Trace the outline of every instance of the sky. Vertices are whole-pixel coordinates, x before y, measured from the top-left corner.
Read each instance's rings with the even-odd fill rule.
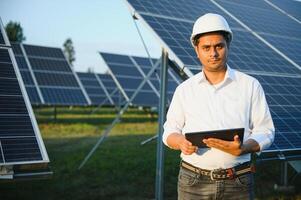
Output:
[[[63,44],[67,38],[71,38],[74,44],[76,60],[74,64],[75,71],[87,71],[90,66],[96,72],[105,73],[107,68],[105,64],[98,53],[99,51],[142,56],[147,56],[146,52],[141,41],[125,0],[31,0],[0,0],[0,16],[5,27],[9,21],[20,22],[26,39],[23,43],[29,44],[62,48]],[[161,49],[159,44],[149,29],[138,21],[138,26],[142,34],[152,57],[159,57]]]

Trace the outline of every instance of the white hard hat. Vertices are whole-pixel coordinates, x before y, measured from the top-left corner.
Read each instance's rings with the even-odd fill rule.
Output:
[[[194,37],[200,34],[218,31],[223,31],[228,33],[229,35],[229,41],[230,43],[233,37],[233,34],[225,18],[220,15],[211,13],[208,13],[198,18],[194,24],[192,33],[190,39],[192,46],[194,46]]]

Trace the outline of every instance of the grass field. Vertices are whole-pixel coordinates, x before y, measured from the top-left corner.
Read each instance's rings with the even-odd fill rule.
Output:
[[[53,110],[49,108],[36,108],[35,112],[42,135],[51,161],[50,166],[54,174],[52,179],[11,182],[0,182],[0,200],[18,199],[23,200],[43,199],[48,200],[91,200],[95,199],[108,200],[114,199],[127,200],[140,200],[154,199],[155,187],[156,147],[156,140],[141,147],[140,142],[155,135],[158,127],[156,115],[152,115],[147,112],[132,108],[124,114],[121,122],[116,125],[110,133],[109,137],[104,141],[86,164],[81,170],[76,170],[81,162],[96,142],[105,127],[110,124],[116,115],[116,111],[111,108],[104,108],[91,115],[92,108],[78,108],[59,108],[55,122],[53,118]],[[301,199],[300,182],[300,175],[291,183],[296,185],[297,192],[289,195],[274,192],[273,187],[280,179],[280,164],[274,161],[257,165],[258,172],[256,176],[256,199]],[[179,152],[165,149],[165,162],[164,197],[171,200],[176,199],[176,188],[179,159]],[[290,175],[293,170],[289,168]]]

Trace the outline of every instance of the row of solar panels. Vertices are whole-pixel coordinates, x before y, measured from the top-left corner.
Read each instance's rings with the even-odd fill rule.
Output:
[[[278,151],[301,150],[301,55],[301,3],[296,1],[266,0],[258,0],[248,1],[234,0],[230,1],[220,0],[155,0],[151,1],[145,0],[127,0],[128,6],[135,17],[143,22],[145,26],[149,28],[164,48],[166,48],[179,67],[181,71],[182,69],[189,77],[200,71],[201,67],[189,40],[194,21],[200,16],[208,12],[220,14],[226,18],[234,34],[234,39],[230,47],[230,52],[228,60],[228,64],[233,68],[247,73],[257,78],[261,83],[266,93],[267,99],[269,105],[276,129],[276,136],[275,141],[272,146],[268,151]]]
[[[193,49],[190,45],[189,38],[193,22],[198,16],[207,12],[213,12],[225,15],[234,31],[234,41],[231,45],[229,63],[231,67],[248,73],[256,77],[264,87],[276,128],[276,136],[274,144],[268,151],[281,151],[300,150],[301,144],[301,53],[301,34],[300,21],[293,20],[286,12],[281,12],[273,7],[265,1],[256,0],[250,1],[198,0],[155,0],[151,1],[143,0],[128,0],[130,7],[135,10],[138,18],[143,20],[148,27],[153,31],[164,47],[168,49],[178,66],[184,70],[189,77],[199,70],[200,66]],[[98,103],[102,100],[97,89],[105,85],[105,79],[96,74],[76,74],[69,65],[60,49],[25,45],[13,44],[14,56],[1,23],[0,47],[0,165],[8,165],[22,163],[33,163],[48,162],[48,157],[43,143],[41,139],[25,88],[26,87],[32,103],[58,105],[90,105],[92,100]],[[106,88],[107,101],[111,103],[127,101],[151,67],[156,66],[157,60],[128,56],[124,56],[101,53],[109,68],[111,84],[112,80],[117,87]],[[136,104],[157,104],[159,98],[158,91],[159,85],[158,76],[160,72],[159,67],[146,85],[142,89],[136,99]],[[177,74],[170,70],[169,75],[169,98],[174,89],[181,81]],[[295,4],[290,1],[283,3],[277,0],[273,0],[289,10],[293,7],[300,9],[300,4]]]
[[[142,89],[132,103],[133,105],[144,106],[157,106],[159,101],[159,78],[160,68],[157,60],[141,57],[102,53],[100,54],[107,64],[109,69],[109,74],[83,73],[81,72],[75,73],[68,63],[61,49],[60,48],[46,47],[24,44],[19,44],[13,43],[12,46],[25,86],[31,102],[34,105],[104,105],[122,105],[126,103],[137,88],[153,65],[157,63],[155,72],[147,83]],[[169,70],[169,88],[168,93],[170,98],[175,88],[181,80],[172,70]]]
[[[39,132],[32,109],[30,104],[65,105],[99,105],[103,104],[118,105],[125,104],[131,97],[143,80],[148,72],[154,67],[155,71],[136,97],[132,103],[133,105],[148,106],[157,106],[159,101],[159,88],[160,64],[158,60],[140,57],[103,53],[101,55],[108,65],[109,69],[109,74],[103,74],[74,72],[66,60],[60,48],[46,47],[23,44],[10,44],[6,37],[2,24],[1,25],[0,50],[0,166],[5,166],[22,164],[45,163],[49,162],[46,150]],[[180,83],[180,78],[171,70],[169,70],[169,88],[168,95],[171,97],[175,88]]]

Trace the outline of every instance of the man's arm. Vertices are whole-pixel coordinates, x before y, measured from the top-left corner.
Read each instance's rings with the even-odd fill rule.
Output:
[[[167,138],[166,143],[167,141],[168,146],[172,148],[173,149],[177,150],[181,150],[182,153],[186,155],[191,155],[191,154],[196,152],[198,148],[197,146],[193,146],[192,143],[187,140],[186,139],[184,135],[179,133],[171,133]]]
[[[204,139],[203,142],[209,147],[218,149],[236,156],[239,156],[248,153],[256,152],[260,151],[260,147],[258,143],[254,140],[253,139],[249,139],[242,144],[241,143],[238,136],[236,134],[233,141],[226,141],[218,139],[212,138]]]

